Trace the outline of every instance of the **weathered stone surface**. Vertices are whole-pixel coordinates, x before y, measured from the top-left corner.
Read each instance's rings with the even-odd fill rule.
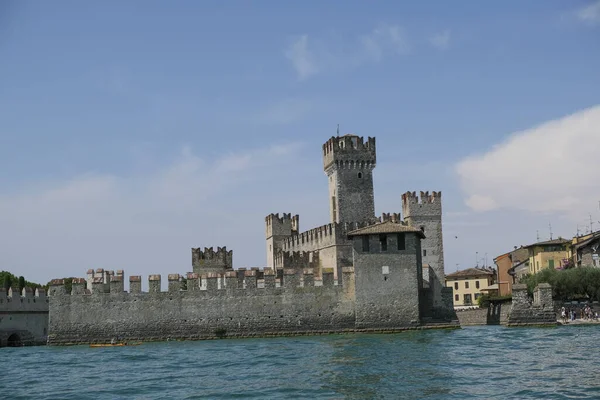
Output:
[[[46,293],[43,289],[38,289],[34,292],[31,288],[25,288],[21,293],[18,289],[10,290],[8,294],[4,288],[0,288],[0,347],[7,346],[9,338],[16,340],[23,345],[34,345],[45,344],[48,326],[48,313],[49,307],[48,300]],[[53,281],[54,284],[59,284],[64,294],[65,292],[62,280]]]
[[[552,299],[552,289],[550,285],[546,283],[542,283],[535,288],[533,301],[529,298],[526,285],[522,284],[513,285],[512,301],[512,305],[509,316],[507,326],[556,325],[557,325],[557,320]]]
[[[255,334],[327,331],[354,328],[354,303],[352,298],[346,294],[342,286],[326,288],[322,287],[224,290],[205,290],[133,294],[129,293],[73,296],[67,295],[58,295],[51,298],[50,332],[49,343],[54,344],[99,342],[108,341],[115,337],[134,340],[164,340],[168,338],[207,338],[223,336],[251,336]]]

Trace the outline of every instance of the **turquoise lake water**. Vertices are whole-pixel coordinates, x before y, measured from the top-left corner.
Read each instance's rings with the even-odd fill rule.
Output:
[[[140,346],[119,348],[51,347],[1,348],[0,353],[1,368],[0,391],[5,399],[160,399],[235,398],[284,399],[294,398],[351,399],[594,399],[600,398],[600,326],[541,328],[508,328],[497,326],[483,326],[450,331],[428,331],[375,335],[360,334],[286,338],[147,343]]]

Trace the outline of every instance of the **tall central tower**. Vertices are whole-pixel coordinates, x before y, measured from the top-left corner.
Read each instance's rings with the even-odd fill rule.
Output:
[[[368,137],[365,143],[362,137],[350,134],[331,138],[323,146],[324,170],[328,178],[329,190],[329,197],[330,219],[332,223],[353,222],[361,222],[375,218],[373,179],[372,173],[376,163],[376,151],[375,138]]]

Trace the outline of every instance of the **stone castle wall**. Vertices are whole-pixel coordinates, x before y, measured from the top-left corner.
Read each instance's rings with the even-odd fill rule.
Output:
[[[188,279],[188,290],[180,290],[179,276],[170,276],[168,292],[160,292],[160,276],[153,275],[149,277],[150,293],[129,293],[120,291],[107,293],[92,290],[90,294],[66,294],[59,284],[52,285],[48,344],[106,342],[114,338],[134,340],[197,339],[225,336],[229,337],[328,331],[339,331],[355,328],[354,291],[354,274],[351,269],[344,273],[342,285],[335,285],[332,272],[326,272],[322,280],[315,281],[313,272],[307,270],[300,281],[294,270],[285,270],[283,285],[279,285],[274,275],[266,271],[263,280],[258,281],[256,271],[245,271],[244,278],[241,283],[236,272],[227,273],[225,277],[209,274],[204,278]]]
[[[422,263],[429,266],[429,280],[433,295],[433,307],[436,308],[444,309],[444,302],[441,294],[444,286],[445,278],[445,272],[443,254],[442,213],[441,192],[435,192],[430,193],[421,191],[420,196],[413,192],[407,192],[402,195],[402,214],[406,222],[411,226],[422,229],[426,237],[422,241]]]
[[[0,347],[6,347],[9,337],[17,338],[24,345],[45,344],[48,325],[48,309],[49,311],[48,299],[43,289],[38,289],[34,292],[31,288],[25,288],[21,291],[9,289],[8,294],[4,288],[0,288]]]

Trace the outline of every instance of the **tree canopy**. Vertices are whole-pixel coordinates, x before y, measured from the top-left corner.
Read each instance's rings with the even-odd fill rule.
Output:
[[[34,289],[43,287],[43,285],[36,283],[27,281],[22,275],[18,277],[7,271],[0,271],[0,286],[8,291],[8,289],[12,287],[16,287],[21,290],[25,287],[30,287]]]
[[[540,283],[549,283],[553,289],[553,296],[555,299],[565,301],[586,298],[592,301],[600,301],[600,269],[591,267],[583,267],[562,270],[558,270],[551,268],[544,269],[536,274],[524,276],[521,282],[527,284],[528,291],[531,295],[536,286]]]

